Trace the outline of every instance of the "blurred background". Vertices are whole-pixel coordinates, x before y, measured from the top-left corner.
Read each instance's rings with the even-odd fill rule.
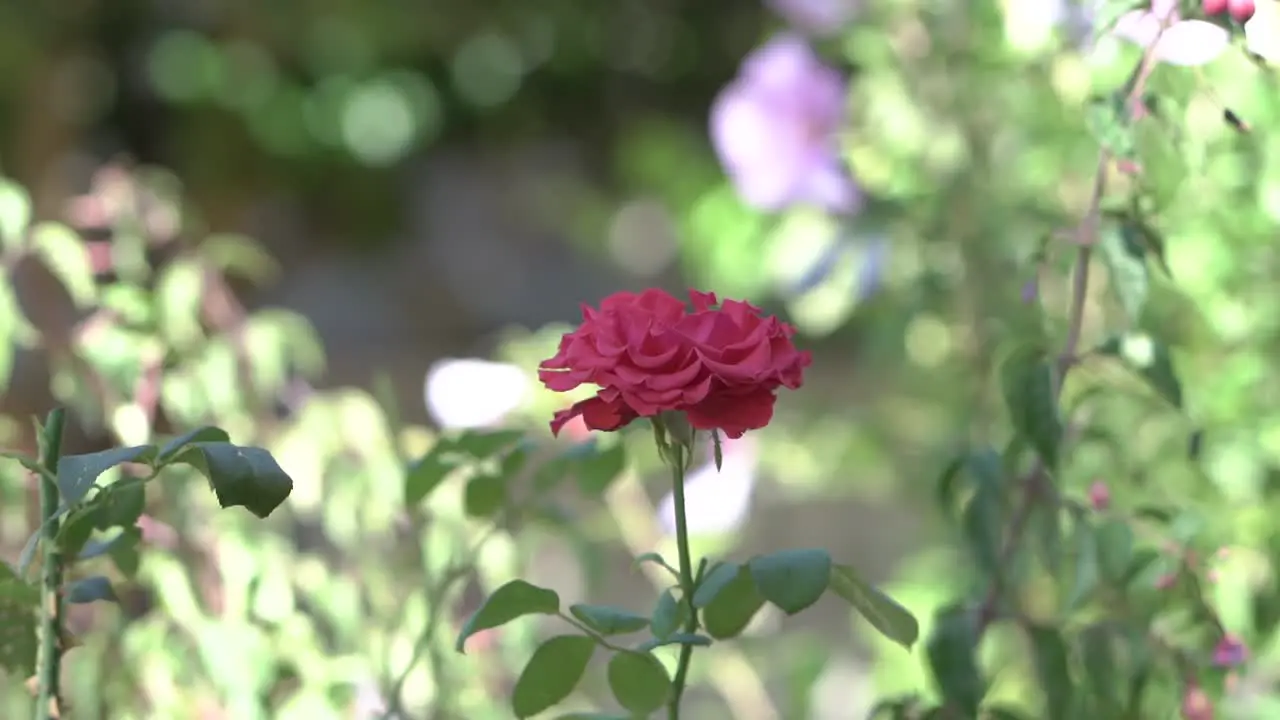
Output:
[[[1046,241],[1074,224],[1087,202],[1097,155],[1085,102],[1122,85],[1142,49],[1091,29],[1095,11],[1063,0],[502,1],[356,2],[348,0],[87,0],[0,4],[0,373],[6,446],[32,450],[31,417],[60,402],[75,411],[69,452],[142,442],[210,422],[273,451],[295,480],[293,498],[266,523],[215,511],[204,487],[173,484],[149,500],[140,557],[113,560],[122,602],[74,607],[70,623],[84,644],[68,656],[70,718],[504,718],[514,672],[555,623],[526,621],[474,638],[462,656],[452,639],[483,593],[519,573],[574,600],[614,603],[647,613],[660,589],[628,559],[670,545],[668,488],[644,436],[600,439],[628,451],[604,487],[553,490],[494,520],[466,506],[460,484],[448,482],[420,507],[404,506],[404,471],[442,432],[499,426],[525,430],[545,455],[584,439],[551,440],[549,414],[570,401],[538,387],[535,370],[586,304],[619,289],[695,287],[755,302],[793,322],[816,360],[803,389],[781,398],[774,424],[728,448],[724,471],[690,480],[696,551],[734,558],[783,547],[825,546],[923,616],[965,585],[966,567],[933,503],[934,479],[958,446],[1002,433],[989,382],[1000,343],[1044,311],[1052,328],[1062,315],[1069,251]],[[1277,459],[1274,357],[1280,175],[1276,73],[1234,47],[1195,72],[1163,65],[1152,80],[1162,122],[1140,138],[1171,266],[1183,289],[1164,288],[1177,320],[1230,340],[1230,354],[1188,343],[1190,367],[1217,369],[1189,394],[1233,508],[1261,503],[1265,473]],[[848,720],[863,717],[877,695],[928,688],[918,656],[881,644],[846,607],[826,602],[796,619],[762,613],[742,640],[695,654],[688,713],[699,720]],[[0,483],[0,554],[12,562],[36,525],[35,493],[25,475],[5,466]],[[0,674],[0,715],[22,718],[30,701],[20,677]],[[1089,308],[1091,328],[1110,323],[1102,273]],[[611,703],[598,675],[574,701],[584,708]],[[1228,105],[1259,132],[1241,136],[1220,120]],[[1081,493],[1105,462],[1067,478]]]

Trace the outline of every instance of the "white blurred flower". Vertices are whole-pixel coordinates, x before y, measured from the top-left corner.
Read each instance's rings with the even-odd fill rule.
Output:
[[[1203,20],[1182,20],[1178,14],[1176,0],[1153,0],[1149,9],[1131,11],[1121,16],[1111,31],[1113,35],[1146,48],[1155,43],[1155,56],[1160,62],[1180,66],[1199,66],[1207,64],[1218,58],[1231,46],[1231,35],[1225,28]],[[1280,5],[1274,0],[1264,0],[1258,4],[1254,16],[1243,25],[1248,50],[1270,61],[1280,60]],[[1159,29],[1167,19],[1167,26],[1162,34]]]
[[[530,377],[519,366],[480,359],[446,359],[433,364],[427,372],[424,384],[424,398],[427,409],[433,420],[447,430],[485,427],[499,423],[506,415],[520,407],[531,393],[532,385]]]
[[[691,470],[685,477],[685,495],[688,526],[691,534],[713,534],[729,532],[739,528],[747,517],[756,478],[757,462],[754,440],[745,437],[737,440],[722,439],[722,465],[718,472],[715,466],[712,448],[708,447],[708,459],[704,464]],[[669,490],[657,508],[657,518],[666,534],[675,535],[674,493]]]

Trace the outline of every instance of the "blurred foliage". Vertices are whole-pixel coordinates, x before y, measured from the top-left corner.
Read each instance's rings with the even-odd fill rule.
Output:
[[[403,166],[423,152],[452,148],[499,154],[537,138],[581,137],[599,174],[581,187],[549,187],[560,229],[579,249],[647,282],[672,258],[689,284],[784,307],[818,357],[805,392],[784,403],[762,441],[758,514],[795,506],[788,532],[825,531],[842,553],[897,566],[884,589],[921,619],[922,637],[947,637],[953,602],[985,598],[987,575],[959,512],[971,490],[937,513],[936,478],[962,448],[1001,451],[1013,433],[998,381],[1008,342],[1041,333],[1054,349],[1063,343],[1073,247],[1064,237],[1086,212],[1099,145],[1125,143],[1141,174],[1115,173],[1085,309],[1085,357],[1063,387],[1064,416],[1088,421],[1061,452],[1060,572],[1047,573],[1035,557],[1018,566],[1027,587],[1010,600],[1041,630],[1069,617],[1066,676],[1079,685],[1098,681],[1090,628],[1123,597],[1140,601],[1183,650],[1223,712],[1247,719],[1274,715],[1277,656],[1275,479],[1280,459],[1276,239],[1280,216],[1278,71],[1234,48],[1202,69],[1157,65],[1147,85],[1151,118],[1126,129],[1110,99],[1128,80],[1142,50],[1100,33],[1083,47],[1057,2],[869,0],[845,32],[814,42],[827,61],[851,71],[850,127],[842,149],[868,198],[861,215],[839,221],[803,207],[772,217],[743,206],[706,141],[706,105],[774,19],[754,5],[563,2],[474,5],[180,3],[0,6],[0,157],[11,180],[0,185],[0,377],[36,357],[77,426],[107,445],[139,445],[215,424],[237,443],[268,448],[296,482],[292,498],[266,522],[226,511],[196,482],[158,486],[142,517],[139,567],[132,581],[101,562],[121,601],[74,607],[68,621],[82,644],[68,655],[66,694],[74,718],[207,717],[505,717],[518,668],[551,629],[529,621],[473,636],[462,656],[452,642],[481,597],[533,567],[571,603],[609,601],[642,613],[658,600],[663,578],[637,586],[625,559],[662,546],[643,478],[657,469],[643,438],[620,437],[580,450],[500,436],[502,452],[528,454],[512,479],[459,449],[494,440],[490,432],[446,433],[449,466],[424,469],[442,435],[401,420],[404,399],[354,388],[318,390],[326,355],[305,318],[281,309],[246,310],[238,299],[281,271],[253,241],[207,228],[195,206],[224,220],[255,197],[301,196],[319,242],[343,237],[362,249],[393,233]],[[918,694],[917,710],[957,692],[936,682],[927,641],[906,655],[842,609],[778,637],[779,617],[763,610],[741,638],[693,665],[692,717],[848,719],[869,708],[869,698]],[[1042,697],[1032,653],[1057,641],[996,625],[977,654],[995,700],[1038,718],[1061,699]],[[835,270],[808,277],[842,230],[858,241],[885,237],[889,251],[874,295],[851,292],[849,254]],[[36,526],[27,472],[0,465],[0,536],[13,559]],[[637,197],[656,199],[673,229],[669,254],[653,231],[639,253],[614,226]],[[72,157],[122,152],[145,164],[107,164],[80,197],[48,177]],[[531,373],[564,328],[512,331],[498,354]],[[1100,555],[1088,617],[1065,616],[1094,552],[1128,550],[1122,594]],[[1208,612],[1250,650],[1242,667],[1210,668],[1216,633],[1180,620]],[[1167,663],[1152,678],[1143,717],[1173,716],[1187,680]],[[764,530],[751,524],[722,538],[699,538],[728,559],[753,555]],[[539,427],[564,399],[540,394],[508,420],[513,428]],[[24,717],[31,701],[19,677],[3,675],[3,716]],[[61,292],[24,303],[20,285],[39,271],[57,277]],[[573,705],[610,707],[604,674],[592,672]],[[538,473],[570,466],[580,481],[539,496]],[[27,417],[8,417],[9,445],[29,444]],[[499,499],[471,488],[496,475],[511,481]],[[1096,480],[1110,488],[1109,510],[1089,510]],[[627,460],[614,477],[590,469],[618,452]],[[1041,303],[1020,301],[1032,279]],[[114,467],[103,484],[138,471]],[[1109,3],[1110,18],[1136,3]]]

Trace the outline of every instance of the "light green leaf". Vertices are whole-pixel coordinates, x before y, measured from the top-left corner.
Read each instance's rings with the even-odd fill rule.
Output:
[[[0,245],[6,252],[21,248],[25,240],[25,232],[30,221],[32,212],[30,195],[22,186],[8,179],[0,178]]]
[[[702,623],[708,634],[717,639],[724,639],[734,637],[744,631],[766,600],[759,591],[749,569],[743,566],[735,566],[736,572],[732,579],[720,589],[702,611]]]
[[[588,627],[600,634],[606,636],[629,633],[638,631],[649,626],[650,622],[649,618],[619,607],[597,605],[575,604],[570,606],[569,610],[572,615]]]
[[[39,602],[39,590],[34,586],[26,583],[6,563],[0,563],[0,668],[10,672],[17,677],[24,678],[34,673],[36,664],[38,643],[36,612]]]
[[[688,618],[688,605],[678,600],[670,587],[663,591],[658,600],[649,622],[651,631],[654,637],[661,639],[669,636],[681,627]]]
[[[206,286],[206,268],[193,259],[178,259],[165,266],[159,274],[154,292],[155,314],[159,332],[171,345],[180,350],[189,348],[200,342],[204,336],[202,307]]]
[[[60,223],[42,221],[30,230],[30,248],[64,287],[77,307],[82,308],[90,307],[96,300],[98,293],[91,260],[85,242],[75,231]]]
[[[799,549],[782,551],[752,558],[747,566],[756,588],[760,595],[789,615],[795,614],[814,604],[827,589],[831,573],[832,563],[829,553],[822,549]]]
[[[607,668],[608,685],[619,704],[635,716],[646,717],[660,709],[668,702],[672,691],[670,679],[663,664],[649,653],[630,651],[621,651],[612,656]]]
[[[501,626],[520,617],[536,614],[555,614],[559,611],[560,599],[557,593],[552,590],[536,586],[523,580],[517,579],[505,584],[493,592],[468,620],[464,625],[455,644],[455,649],[460,653],[464,652],[465,643],[468,638],[481,631]]]
[[[863,580],[852,567],[845,565],[835,565],[832,569],[829,588],[846,601],[882,635],[907,649],[911,649],[919,635],[919,624],[914,616],[890,597]]]
[[[280,264],[259,244],[245,235],[233,233],[217,233],[208,236],[199,243],[197,251],[201,258],[228,276],[241,277],[259,285],[269,283],[280,274]]]
[[[521,719],[531,717],[551,708],[568,697],[580,681],[596,646],[591,638],[579,635],[562,635],[548,639],[536,649],[518,678],[512,693],[512,708],[516,716]]]

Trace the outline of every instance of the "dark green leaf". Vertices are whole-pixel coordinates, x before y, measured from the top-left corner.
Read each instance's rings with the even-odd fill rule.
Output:
[[[534,614],[556,614],[559,610],[560,599],[557,593],[552,590],[533,585],[523,580],[517,579],[509,582],[495,590],[465,623],[456,641],[455,650],[463,653],[466,639],[480,631],[501,626],[517,618]]]
[[[1133,533],[1127,523],[1117,519],[1111,519],[1103,522],[1099,527],[1096,534],[1099,564],[1103,579],[1111,583],[1119,583],[1124,580],[1133,558],[1134,548],[1134,540]]]
[[[713,456],[715,468],[719,471],[722,469],[723,459],[723,452],[720,437],[718,431],[713,429],[711,432],[711,437],[713,444]]]
[[[89,454],[64,456],[58,462],[57,483],[61,496],[66,504],[73,505],[82,501],[102,473],[123,463],[136,462],[150,462],[155,456],[155,447],[147,445],[112,449]]]
[[[1126,586],[1150,567],[1154,563],[1161,559],[1161,554],[1152,548],[1140,548],[1135,551],[1123,578],[1123,582]]]
[[[99,516],[103,507],[96,503],[92,503],[72,509],[62,521],[58,529],[56,540],[58,546],[66,555],[73,556],[78,555],[99,523]]]
[[[1004,361],[1000,374],[1003,396],[1015,432],[1035,450],[1050,469],[1056,468],[1063,430],[1056,400],[1054,370],[1041,349],[1030,345],[1019,345]]]
[[[165,443],[159,450],[157,456],[157,464],[163,464],[175,457],[189,444],[200,442],[213,442],[226,443],[230,441],[229,435],[219,428],[212,426],[202,426],[174,438]]]
[[[625,448],[619,442],[603,450],[595,452],[579,460],[577,466],[577,482],[581,491],[591,497],[600,497],[622,472],[626,465]]]
[[[1029,624],[1026,629],[1032,646],[1036,669],[1041,688],[1045,694],[1045,707],[1047,720],[1066,720],[1069,716],[1073,695],[1073,687],[1069,669],[1068,649],[1057,629]]]
[[[702,611],[702,620],[704,628],[711,637],[721,639],[735,637],[743,631],[765,602],[765,598],[760,594],[749,570],[745,567],[738,567],[736,575],[720,589]]]
[[[79,554],[77,559],[83,561],[106,555],[119,543],[135,543],[141,539],[141,532],[135,527],[121,529],[121,531],[102,540],[91,540],[85,544]]]
[[[1036,544],[1036,549],[1046,569],[1056,576],[1060,573],[1064,555],[1061,509],[1054,503],[1039,503],[1035,507],[1029,520]]]
[[[1165,508],[1149,505],[1142,505],[1135,508],[1133,512],[1134,516],[1140,518],[1164,524],[1170,523],[1173,519],[1173,512]]]
[[[1098,347],[1097,353],[1116,358],[1128,368],[1142,377],[1157,394],[1175,408],[1183,409],[1183,391],[1174,366],[1172,357],[1167,346],[1144,334],[1135,333],[1124,337],[1110,339]]]
[[[108,578],[101,576],[90,576],[68,584],[65,593],[66,602],[74,604],[81,604],[99,601],[119,602]]]
[[[612,635],[629,633],[638,631],[649,626],[651,619],[622,608],[610,606],[576,604],[569,607],[570,613],[584,624],[601,635]]]
[[[862,579],[852,567],[845,565],[834,565],[830,580],[830,589],[845,600],[882,635],[907,649],[911,649],[919,635],[919,625],[914,616],[890,597]]]
[[[670,679],[663,664],[647,652],[621,651],[612,656],[607,668],[608,684],[615,698],[622,707],[638,717],[646,717],[660,709],[668,702],[672,691]]]
[[[467,482],[464,494],[464,508],[467,515],[471,517],[480,518],[490,517],[504,507],[506,502],[506,491],[510,479],[499,473],[483,473],[471,477]]]
[[[198,442],[190,444],[172,459],[170,463],[187,463],[199,470],[209,481],[221,507],[243,506],[259,518],[265,518],[289,497],[293,487],[293,481],[280,467],[268,451],[259,447],[239,446],[223,442]]]
[[[1091,597],[1098,585],[1100,578],[1098,546],[1093,527],[1084,517],[1077,517],[1074,524],[1073,535],[1075,570],[1071,589],[1066,605],[1069,611],[1078,608]]]
[[[752,558],[747,566],[756,588],[760,595],[789,615],[793,615],[813,605],[827,589],[830,579],[832,563],[829,553],[822,549],[798,549],[781,551]]]
[[[658,647],[670,645],[710,646],[713,642],[711,638],[699,634],[683,633],[676,633],[663,638],[652,638],[641,643],[635,648],[639,652],[648,652]]]
[[[536,648],[517,680],[512,693],[511,705],[515,715],[521,719],[531,717],[543,712],[561,702],[569,696],[580,681],[595,649],[595,643],[591,638],[579,635],[561,635],[549,639]]]
[[[1021,710],[1017,710],[1003,706],[994,706],[992,707],[984,708],[983,713],[984,720],[1036,720],[1032,717]]]
[[[954,459],[947,465],[939,476],[936,488],[936,500],[940,509],[946,518],[951,518],[955,510],[956,500],[958,492],[957,483],[962,476],[962,471],[970,457],[968,451],[964,454]]]
[[[94,503],[99,509],[96,515],[96,529],[103,530],[113,527],[133,528],[145,509],[145,481],[141,478],[125,478],[109,486],[100,492]]]
[[[739,576],[740,566],[735,563],[716,562],[698,585],[693,597],[693,604],[695,608],[702,608],[709,604],[722,590]]]
[[[113,563],[124,576],[130,578],[134,577],[137,573],[140,560],[138,547],[141,540],[141,532],[136,528],[126,528],[122,534],[112,546],[109,553]]]
[[[676,599],[672,589],[668,588],[663,591],[656,604],[650,622],[651,632],[655,638],[661,639],[669,636],[682,626],[687,619],[688,613],[688,605]]]
[[[1111,283],[1132,325],[1136,326],[1141,318],[1150,291],[1149,272],[1143,248],[1130,233],[1126,232],[1123,225],[1109,223],[1102,231],[1099,246],[1109,271]]]
[[[979,670],[976,658],[976,649],[979,641],[974,614],[959,607],[952,607],[941,610],[935,621],[933,630],[925,645],[930,669],[940,692],[947,703],[961,713],[963,717],[976,717],[979,705],[986,692],[986,683]]]
[[[1081,652],[1089,693],[1094,699],[1103,717],[1123,717],[1123,712],[1118,691],[1118,681],[1121,677],[1116,658],[1116,648],[1110,633],[1105,626],[1095,625],[1086,628],[1080,635]]]
[[[962,527],[968,547],[980,569],[989,577],[994,577],[1001,571],[1000,564],[1004,507],[1002,480],[1002,466],[997,455],[992,451],[973,456],[969,465],[975,485],[974,493],[965,506],[962,517]]]

